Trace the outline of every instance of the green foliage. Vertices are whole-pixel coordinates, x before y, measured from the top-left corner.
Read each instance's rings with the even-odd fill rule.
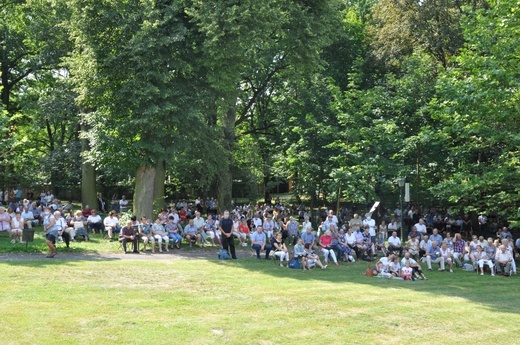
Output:
[[[431,190],[439,198],[457,203],[469,209],[484,211],[499,209],[514,216],[520,200],[519,196],[520,168],[520,135],[520,88],[518,84],[518,75],[520,71],[520,44],[517,38],[520,31],[519,4],[512,2],[498,2],[489,10],[478,10],[468,15],[464,24],[464,34],[467,42],[456,60],[458,65],[450,69],[440,76],[437,88],[438,97],[432,105],[435,110],[435,114],[444,127],[444,142],[449,149],[448,160],[452,162],[454,169],[454,175],[444,180]]]

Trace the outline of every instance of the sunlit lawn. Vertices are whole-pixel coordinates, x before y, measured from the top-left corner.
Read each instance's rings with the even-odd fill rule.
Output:
[[[239,261],[224,261],[197,259],[163,259],[136,260],[130,255],[123,260],[115,259],[71,261],[60,259],[32,261],[0,261],[1,280],[0,329],[3,344],[109,344],[113,343],[162,344],[419,344],[516,343],[518,338],[518,312],[520,307],[519,280],[517,276],[511,278],[484,276],[458,270],[454,273],[428,272],[429,281],[407,282],[367,278],[361,274],[367,266],[364,262],[308,272],[277,267],[273,262],[249,258],[243,252]]]

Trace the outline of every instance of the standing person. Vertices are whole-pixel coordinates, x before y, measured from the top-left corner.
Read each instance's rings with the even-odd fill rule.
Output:
[[[487,225],[488,219],[486,215],[482,213],[482,214],[479,215],[478,219],[479,231],[478,235],[481,236],[486,236],[487,234]]]
[[[49,208],[45,206],[44,210],[43,221],[43,226],[45,233],[46,241],[46,245],[49,247],[50,253],[45,257],[50,258],[54,258],[57,253],[55,246],[56,237],[58,236],[58,230],[55,223],[55,219]]]
[[[222,236],[222,246],[224,250],[230,252],[232,259],[237,259],[235,249],[233,233],[233,220],[229,216],[229,211],[225,210],[222,218],[219,223],[219,228],[221,232]]]
[[[372,243],[375,243],[376,237],[376,232],[375,230],[376,224],[375,220],[371,218],[371,213],[367,213],[363,222],[363,225],[366,229],[367,225],[369,227],[369,231]]]
[[[127,200],[125,195],[122,195],[122,197],[120,201],[119,202],[119,210],[121,213],[126,212],[127,212],[128,208],[128,200]]]
[[[106,204],[102,197],[102,193],[97,193],[98,209],[100,213],[105,213],[106,211]]]

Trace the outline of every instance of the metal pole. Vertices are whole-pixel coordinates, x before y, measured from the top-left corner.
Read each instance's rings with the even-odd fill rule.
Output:
[[[400,217],[400,221],[401,227],[400,231],[401,237],[401,245],[404,245],[404,232],[403,215],[404,211],[403,207],[402,188],[403,187],[399,187],[400,191],[400,210],[401,208]]]

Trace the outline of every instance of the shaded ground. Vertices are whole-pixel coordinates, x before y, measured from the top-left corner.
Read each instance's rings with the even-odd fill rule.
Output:
[[[63,251],[59,251],[54,259],[69,260],[104,260],[108,259],[129,260],[163,260],[196,259],[217,259],[218,250],[216,249],[191,249],[171,250],[167,252],[152,254],[149,250],[138,254],[130,253],[126,254],[122,253],[79,253]],[[44,260],[52,261],[53,259],[46,258],[47,253],[0,253],[0,262],[11,261],[21,261]],[[236,248],[237,257],[240,259],[251,258],[251,248]]]

